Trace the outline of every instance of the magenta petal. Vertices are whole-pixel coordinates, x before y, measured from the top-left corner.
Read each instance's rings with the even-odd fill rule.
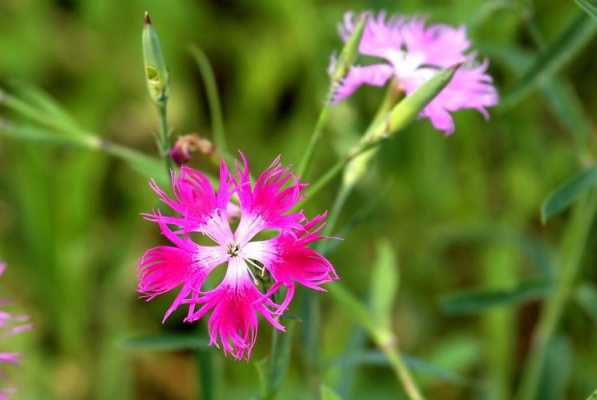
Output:
[[[429,118],[435,128],[449,134],[453,133],[454,129],[454,124],[450,113],[463,109],[474,109],[479,111],[483,116],[487,118],[488,114],[485,108],[495,106],[498,102],[498,95],[496,90],[492,83],[491,77],[485,73],[488,64],[486,62],[480,65],[471,67],[463,66],[456,73],[450,82],[427,106],[422,112],[422,116]]]
[[[347,75],[336,89],[332,101],[333,103],[337,103],[353,94],[357,89],[363,85],[379,86],[384,86],[393,74],[393,70],[390,65],[382,64],[374,64],[376,65],[364,66],[353,66]]]
[[[138,291],[151,299],[158,295],[165,293],[178,287],[183,283],[189,274],[193,263],[192,254],[176,247],[166,246],[159,246],[148,250],[142,257],[139,262],[139,275]]]
[[[291,171],[281,165],[279,156],[272,163],[257,179],[254,185],[251,185],[248,163],[242,153],[243,167],[237,166],[237,191],[240,201],[241,215],[252,217],[257,216],[264,222],[262,229],[292,229],[300,227],[300,222],[305,218],[301,212],[289,212],[302,198],[302,191],[305,187]]]
[[[273,318],[271,311],[258,301],[261,295],[251,282],[241,287],[234,288],[226,285],[222,285],[214,290],[205,294],[201,301],[205,303],[203,313],[208,309],[212,310],[208,323],[211,344],[222,348],[225,353],[231,355],[237,359],[249,359],[255,342],[258,330],[258,312],[278,329],[283,330],[282,326]]]

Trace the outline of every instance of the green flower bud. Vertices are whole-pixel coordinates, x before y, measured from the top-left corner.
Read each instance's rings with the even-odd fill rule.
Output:
[[[164,104],[167,100],[169,88],[169,76],[165,61],[162,53],[159,38],[155,29],[152,24],[149,14],[146,12],[144,18],[144,27],[142,35],[142,40],[144,63],[145,76],[148,90],[151,98],[158,105]]]

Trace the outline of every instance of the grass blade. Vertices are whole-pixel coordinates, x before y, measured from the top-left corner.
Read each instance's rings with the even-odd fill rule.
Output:
[[[396,263],[396,259],[391,245],[386,239],[378,244],[377,257],[372,277],[370,293],[371,298],[370,302],[373,315],[380,325],[388,329],[391,329],[392,313],[399,285],[400,277]]]
[[[594,19],[597,21],[597,1],[595,0],[576,0],[577,5],[580,7],[588,14]]]
[[[502,104],[502,110],[510,108],[525,98],[536,87],[541,83],[549,79],[556,73],[582,49],[589,41],[597,31],[597,24],[587,15],[582,11],[576,17],[559,37],[542,51],[538,55],[523,75],[515,86],[505,98]]]
[[[321,385],[320,390],[321,400],[342,400],[339,394],[338,394],[333,390],[327,386],[325,385]]]
[[[477,290],[462,292],[446,296],[440,302],[441,307],[447,314],[470,314],[479,313],[491,308],[513,306],[527,301],[544,297],[552,288],[552,284],[544,280],[523,282],[511,289]]]
[[[458,385],[467,385],[471,383],[467,378],[457,373],[429,362],[417,357],[403,354],[404,361],[412,370],[429,376],[442,381]],[[377,351],[361,351],[357,352],[347,352],[347,354],[333,361],[334,364],[355,365],[390,366],[389,360],[383,352]]]
[[[130,338],[126,339],[122,344],[124,348],[133,350],[154,351],[177,351],[188,350],[207,349],[209,346],[209,341],[208,339],[186,334],[165,334],[163,335],[149,335]]]
[[[116,157],[128,163],[131,168],[140,174],[148,178],[152,178],[161,184],[167,184],[169,180],[161,162],[157,159],[135,150],[103,139],[97,136],[89,135],[72,135],[60,134],[39,129],[29,126],[12,124],[6,121],[0,120],[0,137],[1,135],[15,139],[44,144],[69,146],[97,151],[101,151]]]
[[[541,215],[543,223],[547,222],[547,220],[569,207],[579,196],[587,191],[597,184],[597,167],[591,167],[574,176],[549,195],[544,202],[541,211]]]
[[[585,311],[597,325],[597,287],[588,283],[582,285],[576,290],[575,297],[576,301]]]
[[[228,151],[221,104],[214,72],[208,58],[202,50],[195,46],[191,46],[190,51],[192,56],[202,77],[206,92],[214,138],[215,143],[221,153],[227,155]]]

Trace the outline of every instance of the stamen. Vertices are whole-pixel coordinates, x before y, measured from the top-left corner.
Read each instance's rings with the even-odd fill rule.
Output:
[[[237,257],[240,251],[239,245],[236,243],[231,243],[227,245],[226,253],[231,257]]]

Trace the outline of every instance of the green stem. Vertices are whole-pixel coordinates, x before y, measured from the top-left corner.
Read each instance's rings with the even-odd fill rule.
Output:
[[[157,107],[158,111],[159,121],[159,138],[160,156],[164,159],[167,175],[171,176],[170,172],[172,168],[172,158],[170,157],[171,143],[171,137],[170,132],[168,127],[167,116],[167,100],[159,102]]]
[[[326,286],[329,292],[335,300],[343,306],[342,309],[349,311],[349,315],[358,323],[364,327],[377,346],[387,357],[396,376],[401,383],[405,392],[410,400],[423,400],[424,398],[420,392],[410,372],[404,363],[397,347],[397,341],[395,335],[390,331],[385,328],[379,326],[373,319],[369,310],[338,282]]]
[[[553,296],[549,297],[546,304],[533,339],[530,355],[527,362],[519,393],[517,397],[520,400],[535,400],[539,382],[546,354],[551,338],[556,330],[564,308],[573,290],[573,286],[580,268],[580,263],[597,209],[597,191],[593,191],[581,198],[574,208],[573,215],[567,226],[562,247],[562,257],[561,270],[558,277],[556,290]]]
[[[198,399],[201,400],[211,400],[215,398],[215,389],[213,385],[214,379],[213,368],[214,370],[214,364],[209,349],[199,349],[194,352],[197,368],[197,377],[200,387]]]
[[[303,178],[308,171],[308,167],[310,162],[315,148],[321,136],[321,134],[326,123],[328,118],[330,107],[329,98],[329,94],[326,99],[326,103],[323,108],[319,116],[315,127],[307,147],[301,160],[299,165],[298,172],[298,176]]]
[[[278,332],[276,329],[273,329],[272,334],[271,353],[268,365],[267,379],[265,387],[265,392],[263,396],[263,400],[272,400],[276,398],[288,368],[290,357],[292,339],[294,328],[294,323],[291,321],[286,324],[287,329],[285,333]]]
[[[402,383],[404,389],[410,400],[424,400],[424,398],[421,394],[417,386],[408,369],[402,360],[402,359],[398,350],[392,347],[392,348],[385,350],[381,349],[386,355],[397,377]]]

